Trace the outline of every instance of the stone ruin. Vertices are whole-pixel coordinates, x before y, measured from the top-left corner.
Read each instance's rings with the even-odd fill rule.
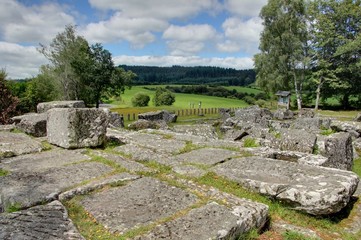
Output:
[[[141,227],[148,230],[139,232],[133,239],[237,239],[252,229],[263,229],[269,221],[268,205],[237,197],[213,187],[198,184],[196,180],[210,174],[235,182],[245,188],[280,202],[286,206],[311,215],[322,216],[338,213],[350,204],[351,198],[359,196],[358,183],[360,178],[351,171],[356,149],[360,149],[361,126],[359,122],[342,122],[313,115],[308,111],[299,115],[277,111],[276,116],[268,110],[257,107],[239,109],[234,114],[227,110],[222,111],[223,117],[217,124],[181,125],[166,129],[130,131],[110,123],[112,116],[109,111],[102,109],[88,109],[67,103],[65,108],[41,106],[46,116],[46,138],[33,134],[34,130],[25,131],[23,125],[31,120],[37,127],[35,118],[44,118],[37,115],[27,115],[15,118],[15,126],[0,126],[0,239],[85,239],[70,219],[64,203],[72,199],[99,224],[103,226],[112,234],[123,234]],[[116,139],[120,145],[107,152],[98,148],[85,150],[81,148],[101,146],[107,139]],[[351,233],[359,230],[357,219],[361,219],[361,212],[351,216],[356,219],[347,227]],[[286,223],[271,219],[273,227],[281,228],[290,228]],[[169,169],[166,175],[157,178],[159,171],[154,165]],[[16,127],[35,137],[12,131]],[[246,146],[247,139],[252,139],[256,146]],[[321,238],[315,232],[311,232],[312,237]],[[50,147],[45,144],[45,140],[54,145]],[[150,119],[142,121],[154,122],[153,115]],[[74,198],[81,194],[83,198]],[[15,208],[14,213],[8,211]],[[325,136],[324,132],[332,133]]]

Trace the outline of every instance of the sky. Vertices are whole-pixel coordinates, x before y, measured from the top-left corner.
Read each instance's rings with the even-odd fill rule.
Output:
[[[239,69],[246,69],[253,68],[253,56],[258,52],[259,36],[263,28],[259,15],[261,8],[266,4],[268,0],[0,0],[0,68],[5,69],[10,79],[18,79],[35,77],[39,72],[39,67],[44,64],[48,64],[47,59],[38,52],[39,44],[48,46],[57,33],[64,31],[66,25],[77,25],[77,34],[84,37],[91,44],[100,43],[111,52],[115,64],[154,66],[170,66],[174,65],[189,66],[215,66]]]

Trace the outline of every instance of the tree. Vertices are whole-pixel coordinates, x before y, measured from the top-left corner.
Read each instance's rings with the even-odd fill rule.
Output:
[[[133,108],[134,107],[143,107],[148,106],[150,99],[150,98],[147,94],[140,92],[136,94],[135,94],[131,100]]]
[[[349,105],[349,97],[353,94],[357,96],[361,89],[359,81],[360,77],[360,68],[361,62],[360,58],[361,52],[360,18],[361,12],[361,1],[357,1],[345,0],[341,1],[331,0],[316,0],[310,3],[310,25],[312,57],[313,79],[317,84],[315,109],[317,110],[321,93],[321,88],[326,88],[325,96],[340,95],[342,99],[343,106],[347,108]]]
[[[16,115],[16,107],[19,101],[18,98],[13,96],[9,88],[8,88],[6,79],[7,75],[6,71],[3,69],[1,70],[0,71],[0,124],[7,124],[11,122],[11,117],[15,115]]]
[[[126,85],[130,86],[132,80],[135,76],[134,74],[115,67],[110,52],[103,48],[101,44],[97,43],[88,48],[84,48],[81,56],[72,62],[72,66],[75,72],[80,78],[81,85],[83,88],[81,96],[86,103],[94,103],[98,109],[101,98],[108,98],[110,94],[119,94],[124,91]]]
[[[168,105],[168,106],[172,105],[175,101],[175,95],[169,91],[164,88],[157,87],[155,93],[153,100],[155,106]]]
[[[64,100],[79,100],[83,87],[81,84],[78,74],[75,73],[72,64],[74,61],[78,61],[80,57],[84,57],[84,49],[88,49],[88,43],[85,38],[76,35],[76,30],[75,26],[71,25],[67,25],[64,32],[58,33],[56,37],[51,42],[50,46],[46,46],[41,44],[39,51],[50,61],[52,65],[48,66],[47,70],[52,72],[53,77],[59,82],[60,89],[61,95]]]
[[[263,20],[264,29],[261,34],[260,43],[260,47],[261,53],[255,55],[256,83],[267,92],[275,93],[278,90],[290,90],[293,85],[296,94],[298,110],[302,107],[302,87],[303,83],[306,79],[309,61],[308,56],[307,32],[306,9],[304,0],[269,0],[267,5],[262,8],[260,16]]]
[[[28,82],[25,94],[25,96],[21,101],[25,101],[29,111],[35,111],[38,103],[42,102],[46,102],[55,100],[59,98],[59,93],[57,90],[56,83],[52,77],[48,75],[49,73],[46,69],[45,65],[41,69],[41,73],[30,81]]]

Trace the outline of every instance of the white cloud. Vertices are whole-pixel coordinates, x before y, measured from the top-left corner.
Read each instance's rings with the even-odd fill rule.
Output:
[[[8,74],[9,78],[14,79],[29,78],[37,75],[39,70],[40,65],[46,64],[48,62],[43,55],[38,52],[34,46],[25,47],[17,44],[4,42],[0,42],[0,68],[5,68]]]
[[[152,18],[127,18],[123,16],[120,12],[116,12],[109,20],[96,23],[88,24],[81,32],[82,36],[83,34],[87,40],[91,42],[103,42],[101,43],[117,42],[123,40],[129,41],[134,47],[141,48],[155,40],[155,35],[151,32],[155,31],[158,32],[163,30],[169,25],[165,21]]]
[[[38,44],[39,42],[48,43],[59,32],[64,30],[65,25],[70,24],[74,24],[75,22],[74,18],[70,15],[66,13],[64,7],[55,3],[48,3],[41,5],[34,5],[30,7],[26,7],[15,1],[9,0],[2,0],[0,3],[0,17],[1,25],[0,27],[2,34],[1,38],[6,41],[13,42],[34,43]]]
[[[225,0],[224,4],[226,9],[230,12],[240,17],[246,18],[249,17],[254,17],[259,16],[260,11],[263,6],[267,4],[267,0]]]
[[[218,50],[225,52],[232,52],[243,51],[250,54],[255,54],[258,50],[259,40],[260,34],[263,29],[263,27],[261,19],[257,17],[252,18],[245,21],[239,18],[232,17],[228,19],[223,23],[222,27],[224,31],[224,36],[226,40],[222,43],[218,44]]]
[[[175,65],[186,66],[217,66],[227,68],[244,69],[248,69],[253,68],[253,59],[248,57],[240,58],[232,57],[220,58],[216,57],[212,58],[204,58],[197,56],[187,56],[189,57],[181,56],[134,56],[120,55],[113,58],[116,65],[126,64],[127,65],[157,66],[171,66]]]
[[[193,16],[203,10],[215,11],[219,10],[221,6],[217,0],[196,0],[198,1],[190,0],[154,0],[150,1],[138,0],[89,0],[89,3],[94,7],[101,10],[112,10],[121,11],[123,16],[132,17],[153,18],[169,20],[170,19],[181,18],[185,18]]]
[[[216,39],[217,34],[216,30],[211,26],[207,24],[195,25],[191,24],[186,26],[178,26],[172,25],[167,29],[163,32],[163,38],[167,40],[167,44],[171,51],[171,55],[181,55],[190,56],[195,54],[203,50],[207,43],[211,42]]]

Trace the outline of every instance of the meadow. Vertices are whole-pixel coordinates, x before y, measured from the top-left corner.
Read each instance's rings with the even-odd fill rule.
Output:
[[[248,106],[248,104],[242,100],[226,98],[209,96],[193,94],[189,94],[175,93],[176,99],[175,103],[171,106],[154,106],[152,99],[154,94],[153,90],[146,89],[143,87],[153,88],[158,87],[164,87],[167,85],[152,85],[150,86],[134,86],[130,89],[126,89],[124,93],[120,97],[120,99],[112,99],[108,102],[114,106],[112,110],[117,112],[121,114],[128,114],[139,113],[164,109],[170,111],[175,111],[183,109],[199,108],[199,104],[201,101],[201,108],[240,108]],[[151,99],[148,107],[133,107],[131,103],[131,99],[137,92],[142,92],[149,95]]]

